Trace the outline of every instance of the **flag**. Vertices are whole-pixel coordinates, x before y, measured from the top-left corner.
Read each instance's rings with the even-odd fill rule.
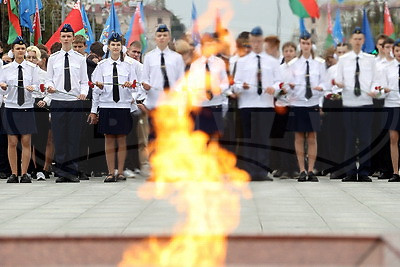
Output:
[[[198,27],[197,18],[197,10],[194,1],[192,3],[192,35],[193,43],[195,47],[200,43],[200,35]]]
[[[373,35],[372,35],[368,19],[367,14],[365,8],[363,11],[362,31],[364,33],[365,39],[364,46],[363,44],[362,50],[367,53],[372,53],[375,49],[375,45]]]
[[[103,42],[101,43],[106,44],[110,35],[115,32],[121,34],[120,26],[117,14],[115,8],[114,4],[114,0],[112,0],[111,3],[111,7],[109,16],[107,20],[104,28],[100,37],[100,42]]]
[[[20,0],[19,3],[20,24],[23,28],[24,27],[28,28],[32,33],[33,31],[33,27],[31,19],[31,16],[35,14],[36,10],[36,5],[38,5],[39,10],[43,9],[43,6],[41,0]]]
[[[78,1],[73,7],[72,9],[63,22],[57,30],[51,37],[46,44],[46,48],[50,49],[52,45],[56,42],[59,42],[60,34],[60,32],[64,24],[70,24],[76,34],[84,33],[84,29],[82,17],[80,9],[80,2]]]
[[[90,53],[90,45],[95,42],[95,38],[93,34],[89,20],[83,4],[81,7],[81,13],[83,25],[85,32],[86,42],[87,45],[86,52]]]
[[[31,36],[31,41],[34,45],[41,44],[42,42],[41,27],[40,22],[39,3],[37,3],[41,0],[36,0],[36,11],[34,15],[34,17],[32,29],[33,29],[34,35]]]
[[[315,18],[319,18],[320,14],[319,13],[319,9],[318,5],[315,0],[289,0],[289,2],[291,9],[293,13],[301,18],[310,18],[308,17]]]
[[[217,36],[217,38],[221,38],[225,35],[225,31],[222,25],[222,20],[221,18],[219,9],[217,9],[215,24],[215,32]]]
[[[337,9],[336,14],[335,23],[333,29],[333,34],[332,32],[333,39],[335,43],[336,46],[338,43],[342,43],[344,38],[343,36],[343,32],[341,22],[341,18],[340,9]]]
[[[128,47],[132,42],[136,41],[140,41],[142,45],[142,52],[146,51],[147,46],[147,42],[145,36],[143,17],[143,4],[141,1],[137,6],[129,28],[127,33],[126,34],[127,41]]]
[[[334,43],[332,35],[332,22],[331,11],[331,7],[330,3],[328,3],[327,10],[327,17],[328,23],[327,36],[325,41],[324,48],[326,49],[333,46]]]
[[[305,19],[301,18],[299,20],[299,26],[300,36],[302,35],[307,31],[305,25],[304,20]]]
[[[385,2],[384,15],[384,34],[392,38],[393,40],[395,37],[395,32],[393,23],[391,17],[387,2]]]
[[[7,3],[8,12],[9,24],[9,31],[8,42],[6,43],[11,44],[15,40],[17,36],[22,36],[21,29],[18,17],[18,9],[15,0],[8,0]]]

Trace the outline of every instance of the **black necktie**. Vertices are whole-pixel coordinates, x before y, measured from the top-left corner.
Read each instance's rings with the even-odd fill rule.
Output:
[[[361,91],[359,79],[360,70],[359,63],[359,58],[357,55],[356,60],[356,64],[355,81],[354,93],[356,96],[360,96],[361,95]]]
[[[71,90],[71,86],[70,69],[69,64],[68,53],[65,54],[64,71],[64,88],[66,92],[69,92]]]
[[[261,63],[261,59],[259,55],[257,55],[258,63],[257,68],[258,66],[257,73],[257,91],[258,95],[261,95],[262,93],[262,76]]]
[[[206,68],[205,77],[205,82],[206,96],[208,100],[212,100],[213,96],[211,82],[211,77],[209,65],[207,60],[205,64],[205,70]]]
[[[305,77],[306,83],[306,91],[305,95],[306,99],[310,99],[311,98],[313,94],[312,93],[310,81],[310,75],[309,62],[307,59],[306,64],[306,73]]]
[[[25,101],[24,94],[23,74],[22,67],[20,64],[18,67],[18,97],[17,102],[18,100],[18,105],[21,106],[23,105]]]
[[[164,56],[164,53],[161,53],[161,70],[163,75],[164,81],[164,86],[163,84],[164,91],[169,91],[169,87],[170,87],[167,73],[166,68]]]
[[[120,99],[119,90],[118,79],[117,64],[115,61],[113,64],[113,101],[117,103]]]

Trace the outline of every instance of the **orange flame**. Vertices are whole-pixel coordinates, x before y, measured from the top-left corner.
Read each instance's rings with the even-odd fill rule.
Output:
[[[219,266],[224,265],[226,256],[227,236],[238,226],[240,218],[240,197],[250,198],[252,194],[248,188],[249,175],[244,171],[236,168],[236,158],[233,154],[221,148],[217,141],[211,141],[205,133],[198,131],[192,131],[195,127],[190,114],[197,110],[193,105],[203,101],[197,87],[192,85],[204,84],[204,79],[194,73],[181,79],[177,87],[160,100],[159,107],[154,111],[153,116],[157,138],[152,145],[153,152],[150,160],[152,168],[152,175],[151,180],[156,183],[146,183],[139,190],[139,196],[145,199],[168,199],[171,204],[176,206],[177,210],[185,219],[176,225],[174,231],[175,235],[169,240],[152,238],[137,246],[133,246],[124,252],[123,258],[119,266]],[[213,3],[221,2],[228,3],[228,1],[209,1]],[[216,90],[213,85],[213,92],[220,93]]]

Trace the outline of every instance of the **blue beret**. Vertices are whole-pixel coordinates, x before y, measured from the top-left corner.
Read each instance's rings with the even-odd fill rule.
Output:
[[[114,42],[121,42],[122,40],[122,36],[119,34],[114,32],[114,34],[113,32],[109,38],[109,42],[113,41]]]
[[[12,44],[16,44],[23,45],[25,44],[26,46],[26,44],[22,37],[21,36],[17,36],[15,40],[14,40]]]
[[[307,31],[306,30],[300,34],[300,39],[307,40],[311,38],[311,34]]]
[[[263,29],[262,31],[261,27],[257,26],[258,27],[253,28],[250,33],[252,36],[262,36],[263,34]]]
[[[394,46],[400,46],[400,39],[397,39],[394,44]]]
[[[355,27],[354,32],[353,30],[353,34],[363,34],[363,32],[361,28],[359,27]]]
[[[74,31],[70,24],[64,24],[61,30],[61,32],[70,32],[74,33]]]
[[[169,30],[167,26],[168,25],[162,24],[160,24],[157,29],[156,32],[169,32]]]

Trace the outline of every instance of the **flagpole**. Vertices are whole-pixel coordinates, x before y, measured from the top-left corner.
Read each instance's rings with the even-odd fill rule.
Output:
[[[277,0],[277,12],[278,10],[277,17],[277,23],[276,34],[279,38],[281,31],[281,26],[280,28],[281,20],[281,5],[280,7],[281,1],[279,0]]]
[[[63,21],[65,20],[65,0],[62,0],[62,4],[61,2],[62,8],[62,15],[61,13],[62,17],[61,21]]]

